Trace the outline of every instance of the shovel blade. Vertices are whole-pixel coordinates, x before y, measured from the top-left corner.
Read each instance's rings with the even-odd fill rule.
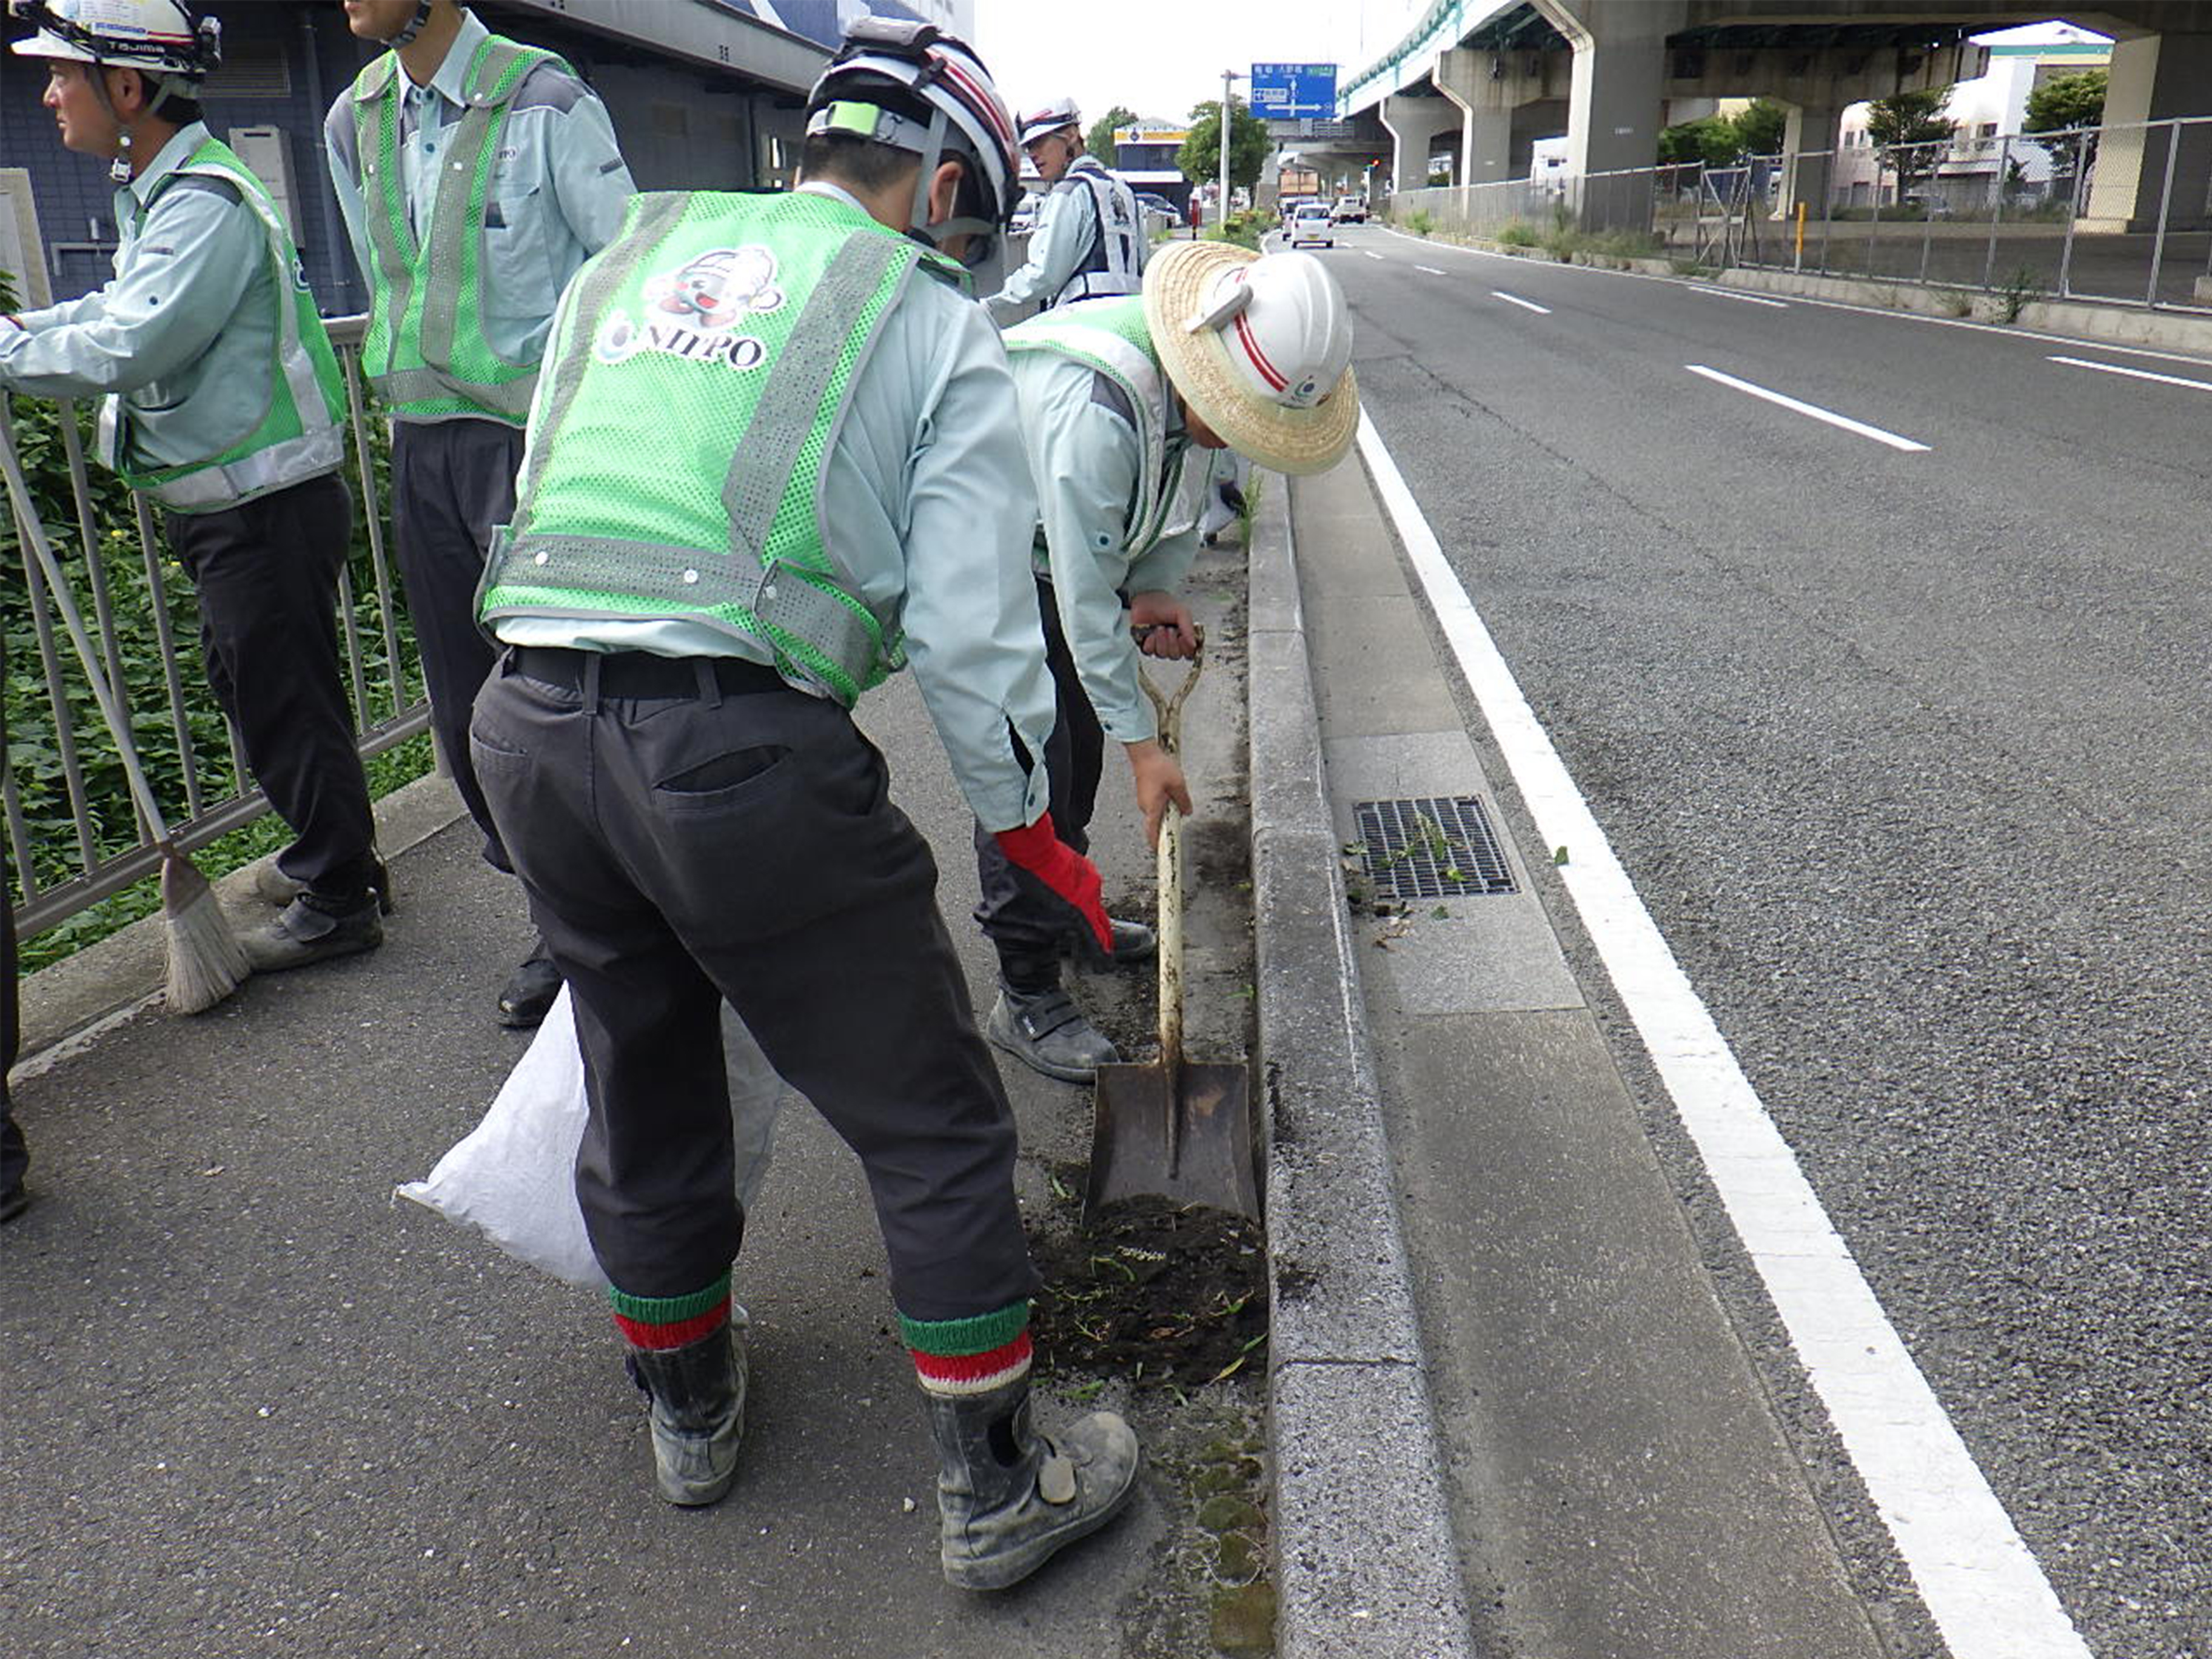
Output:
[[[1086,1218],[1116,1199],[1158,1194],[1184,1204],[1201,1204],[1259,1219],[1260,1207],[1247,1067],[1239,1064],[1183,1064],[1172,1081],[1164,1064],[1101,1066],[1096,1075],[1094,1133],[1085,1202]]]

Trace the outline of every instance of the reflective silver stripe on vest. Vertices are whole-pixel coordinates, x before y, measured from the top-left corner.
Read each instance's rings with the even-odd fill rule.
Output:
[[[226,466],[206,466],[147,491],[161,506],[179,511],[205,510],[228,505],[334,471],[344,464],[343,443],[336,428],[329,426],[270,447]]]
[[[524,77],[519,76],[499,102],[491,101],[491,91],[519,59],[547,58],[548,53],[496,38],[485,52],[469,89],[470,105],[445,149],[447,161],[434,202],[427,252],[428,270],[434,279],[441,270],[459,270],[464,264],[466,242],[482,238],[482,228],[468,212],[489,130]],[[440,294],[434,286],[424,306],[420,337],[421,353],[426,362],[451,364],[458,324],[460,297],[456,291]],[[526,415],[535,375],[498,388],[469,388],[470,395],[510,414]],[[520,407],[509,410],[510,394],[520,388]]]
[[[749,560],[754,574],[751,592],[740,599],[760,616],[780,570],[766,551],[767,538],[801,453],[819,419],[839,362],[850,341],[850,324],[897,262],[914,263],[912,247],[888,237],[862,234],[849,237],[823,271],[779,355],[725,480],[722,500],[731,528],[731,552],[742,573]],[[823,475],[843,417],[846,404],[840,403],[824,440]],[[865,356],[855,362],[846,385],[846,403],[864,365]],[[814,520],[820,524],[818,483]]]
[[[1140,292],[1146,250],[1142,237],[1142,210],[1127,185],[1097,164],[1085,167],[1079,160],[1067,175],[1088,190],[1094,214],[1094,234],[1091,246],[1050,303],[1053,307],[1086,298],[1119,296]],[[1114,228],[1109,208],[1117,199],[1125,200],[1132,216],[1127,230]]]
[[[519,421],[527,416],[534,392],[535,377],[524,377],[500,385],[476,385],[434,369],[423,368],[388,372],[376,377],[377,390],[387,403],[398,406],[421,399],[459,397],[486,410],[513,416]],[[410,414],[404,418],[418,419]]]

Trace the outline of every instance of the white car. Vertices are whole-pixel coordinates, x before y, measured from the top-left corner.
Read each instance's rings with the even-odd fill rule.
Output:
[[[1294,248],[1309,240],[1329,247],[1334,246],[1334,223],[1328,206],[1318,202],[1301,204],[1295,209],[1284,233],[1287,246]]]

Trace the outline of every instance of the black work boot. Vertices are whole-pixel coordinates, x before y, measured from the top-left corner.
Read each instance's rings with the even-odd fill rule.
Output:
[[[1096,969],[1126,967],[1149,963],[1158,953],[1158,938],[1153,929],[1142,922],[1120,918],[1109,918],[1113,945],[1111,957],[1100,949],[1095,936],[1088,927],[1078,928],[1064,937],[1062,953],[1073,957],[1085,967]]]
[[[384,936],[380,916],[382,899],[377,890],[370,886],[351,895],[327,896],[310,890],[301,892],[270,921],[243,933],[238,941],[250,965],[258,972],[282,971],[335,957],[372,951],[381,945]]]
[[[274,859],[260,866],[254,876],[253,889],[256,897],[283,908],[309,890],[307,884],[286,874]],[[371,853],[366,884],[376,890],[381,915],[392,915],[396,908],[390,872],[381,858]]]
[[[723,1497],[734,1479],[741,1440],[747,1377],[744,1310],[732,1304],[732,1317],[708,1335],[680,1347],[660,1350],[631,1347],[626,1362],[631,1377],[648,1395],[658,1494],[673,1505],[709,1505]]]
[[[532,946],[530,955],[515,969],[500,994],[497,1007],[500,1024],[512,1029],[531,1029],[541,1024],[556,998],[563,981],[559,969],[550,958],[541,935]]]
[[[1132,1492],[1141,1448],[1125,1420],[1112,1413],[1092,1413],[1053,1437],[1037,1433],[1032,1425],[1027,1377],[975,1395],[925,1395],[940,1461],[941,1565],[946,1580],[955,1587],[981,1591],[1005,1588],[1031,1574],[1060,1549],[1101,1528],[1125,1505]]]
[[[1091,1023],[1058,982],[1056,971],[1051,983],[1038,990],[1022,990],[1002,981],[1000,994],[986,1021],[985,1033],[990,1042],[1043,1074],[1066,1082],[1091,1082],[1097,1066],[1116,1062],[1120,1056],[1113,1042]]]

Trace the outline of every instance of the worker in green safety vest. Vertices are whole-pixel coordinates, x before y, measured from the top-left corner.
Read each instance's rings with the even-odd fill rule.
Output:
[[[480,614],[508,650],[476,703],[474,762],[541,930],[571,990],[590,1090],[575,1188],[633,1369],[651,1396],[657,1488],[677,1504],[716,1502],[732,1480],[743,1431],[746,1364],[731,1272],[741,1238],[718,1004],[730,1002],[775,1071],[826,1116],[866,1168],[890,1265],[890,1287],[939,1455],[940,1562],[950,1583],[981,1590],[1012,1584],[1124,1506],[1140,1454],[1126,1422],[1100,1412],[1047,1435],[1030,1415],[1031,1266],[1012,1184],[1017,1131],[939,911],[930,849],[888,797],[885,764],[848,714],[868,687],[910,664],[964,796],[1012,864],[1107,943],[1098,872],[1054,833],[1043,757],[1053,709],[1028,556],[1035,507],[1004,347],[956,261],[983,262],[1011,216],[1018,171],[1012,122],[975,53],[930,25],[865,17],[811,92],[799,188],[785,195],[647,194],[563,295],[532,410],[515,514],[489,562]]]
[[[324,131],[334,185],[371,298],[362,359],[383,409],[393,417],[391,481],[393,533],[440,744],[494,865],[508,867],[466,750],[471,705],[495,655],[475,623],[474,601],[492,528],[510,516],[524,424],[556,302],[568,277],[613,235],[634,189],[604,106],[555,54],[494,34],[453,0],[345,0],[345,16],[355,36],[387,46],[331,107]],[[539,941],[499,993],[498,1018],[510,1026],[536,1025],[551,1003],[560,981]]]
[[[1334,465],[1349,445],[1358,421],[1348,309],[1333,278],[1310,254],[1278,254],[1264,259],[1228,243],[1167,244],[1146,267],[1141,295],[1060,306],[1006,334],[1040,507],[1034,561],[1059,713],[1048,755],[1054,820],[1072,846],[1085,848],[1108,738],[1124,745],[1138,805],[1155,838],[1167,801],[1190,811],[1185,778],[1175,757],[1162,751],[1153,709],[1140,689],[1139,654],[1188,658],[1198,645],[1188,609],[1176,595],[1195,556],[1201,528],[1194,516],[1189,450],[1246,454],[1285,473],[1314,472]],[[1083,1083],[1119,1054],[1062,985],[1062,957],[1080,952],[1081,937],[1016,878],[992,838],[978,835],[979,921],[1000,956],[1000,991],[984,1028],[990,1041],[1044,1075]],[[1140,961],[1157,949],[1150,928],[1116,919],[1112,961]]]
[[[200,121],[200,82],[220,58],[219,27],[172,0],[19,0],[11,11],[40,30],[11,50],[47,65],[43,98],[68,149],[111,161],[118,239],[112,281],[93,294],[0,320],[0,391],[52,397],[101,396],[100,459],[164,508],[170,546],[198,592],[205,667],[217,699],[236,726],[247,766],[296,837],[279,855],[270,894],[285,907],[240,940],[255,969],[272,971],[371,949],[381,943],[386,881],[372,846],[373,817],[338,663],[335,604],[352,530],[351,495],[342,477],[343,384],[283,216],[262,184]]]

